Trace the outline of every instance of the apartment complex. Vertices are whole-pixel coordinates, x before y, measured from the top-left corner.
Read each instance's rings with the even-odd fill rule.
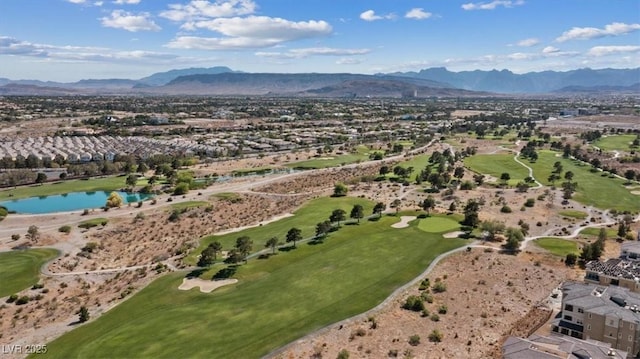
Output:
[[[628,352],[627,357],[636,357],[640,351],[640,294],[623,287],[612,286],[608,287],[590,283],[570,282],[565,282],[562,287],[562,305],[560,316],[553,322],[552,331],[583,340],[596,340],[611,345],[612,349]]]
[[[600,342],[593,340],[582,340],[570,337],[553,334],[549,336],[532,335],[528,338],[508,337],[503,346],[503,359],[561,359],[574,358],[579,359],[583,358],[598,359],[623,359],[627,358],[627,352],[611,348],[610,344]]]
[[[621,245],[621,252],[619,258],[610,259],[604,262],[594,261],[587,263],[586,268],[585,281],[588,282],[607,286],[609,285],[618,286],[629,289],[631,291],[640,293],[640,242],[626,242]]]

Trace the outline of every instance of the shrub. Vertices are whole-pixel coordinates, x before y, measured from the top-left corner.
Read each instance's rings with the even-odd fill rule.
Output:
[[[533,207],[535,204],[535,199],[533,198],[528,198],[525,203],[524,206],[529,207]]]
[[[18,295],[17,294],[13,294],[11,295],[10,295],[6,301],[7,303],[11,303],[15,302],[18,298]]]
[[[500,212],[505,213],[512,213],[512,209],[509,206],[505,205],[501,208]]]
[[[443,337],[442,333],[440,332],[436,329],[434,329],[429,335],[428,337],[431,342],[441,342]]]
[[[446,314],[448,310],[447,306],[445,305],[441,305],[438,309],[438,313],[441,314]]]
[[[342,349],[338,354],[336,358],[337,359],[348,359],[350,355],[348,350],[344,349]]]
[[[30,298],[29,297],[25,295],[18,298],[15,303],[18,305],[23,305],[29,302]]]
[[[428,303],[433,303],[433,296],[427,292],[426,291],[422,293],[421,292],[421,296],[422,300],[427,302]]]
[[[433,292],[436,293],[441,293],[446,291],[446,286],[442,281],[435,283],[432,288]]]
[[[67,225],[62,225],[64,226],[59,227],[58,231],[62,233],[70,233],[71,229],[71,226]]]
[[[422,291],[428,289],[430,285],[430,282],[428,278],[426,278],[420,283],[419,290]]]
[[[413,295],[410,295],[406,300],[402,307],[404,309],[405,309],[417,312],[424,310],[424,304],[421,298],[417,296]]]
[[[410,345],[415,346],[419,345],[420,343],[420,336],[416,334],[409,337],[409,341],[408,341]]]
[[[432,321],[437,322],[441,319],[440,318],[438,314],[434,313],[433,313],[430,318]]]

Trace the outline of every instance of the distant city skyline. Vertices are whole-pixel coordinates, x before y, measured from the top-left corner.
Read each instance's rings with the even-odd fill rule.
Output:
[[[563,71],[581,68],[634,68],[640,66],[640,1],[636,0],[463,0],[306,0],[302,1],[278,0],[1,0],[0,5],[0,77],[70,82],[85,79],[125,78],[138,79],[162,71],[192,67],[226,66],[237,71],[286,73],[303,72],[337,73],[342,72],[371,74],[383,72],[412,71],[433,67],[445,67],[452,71],[506,69],[519,73],[550,70]]]

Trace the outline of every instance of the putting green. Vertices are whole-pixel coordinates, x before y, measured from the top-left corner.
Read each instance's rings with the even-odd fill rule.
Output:
[[[535,240],[536,245],[546,250],[555,255],[562,257],[566,257],[567,254],[571,253],[578,254],[579,252],[578,247],[576,242],[569,240],[562,239],[556,238],[548,237],[546,238],[542,238]]]
[[[433,216],[425,218],[419,220],[418,227],[421,230],[428,233],[444,233],[449,232],[460,229],[460,224],[456,220],[446,217],[436,216]]]
[[[40,268],[43,264],[57,256],[58,251],[54,249],[30,249],[0,253],[0,278],[3,278],[0,282],[0,297],[16,293],[37,283],[39,279]]]
[[[48,352],[45,356],[59,358],[96,358],[119,357],[154,358],[259,358],[280,347],[322,327],[365,311],[377,305],[396,289],[417,276],[440,254],[463,245],[466,241],[458,239],[444,239],[438,234],[421,231],[414,223],[400,231],[390,226],[397,221],[396,217],[384,216],[377,221],[363,221],[358,225],[343,226],[319,244],[298,244],[297,249],[279,253],[267,259],[250,260],[246,265],[239,266],[232,278],[238,279],[238,284],[220,288],[211,293],[177,290],[186,273],[172,273],[158,279],[134,296],[97,319],[79,327],[48,344]],[[202,279],[208,279],[223,266],[214,266],[212,270],[202,275]],[[325,217],[324,211],[311,222]],[[276,226],[276,222],[261,227]]]

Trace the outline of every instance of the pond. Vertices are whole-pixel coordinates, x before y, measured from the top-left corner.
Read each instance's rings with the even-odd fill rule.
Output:
[[[104,206],[108,197],[111,192],[107,191],[97,191],[93,192],[74,192],[60,195],[56,195],[36,197],[0,202],[0,206],[7,208],[9,211],[22,214],[40,214],[81,210],[88,209],[100,208]],[[152,197],[152,195],[117,191],[125,203],[133,203],[147,199]]]

